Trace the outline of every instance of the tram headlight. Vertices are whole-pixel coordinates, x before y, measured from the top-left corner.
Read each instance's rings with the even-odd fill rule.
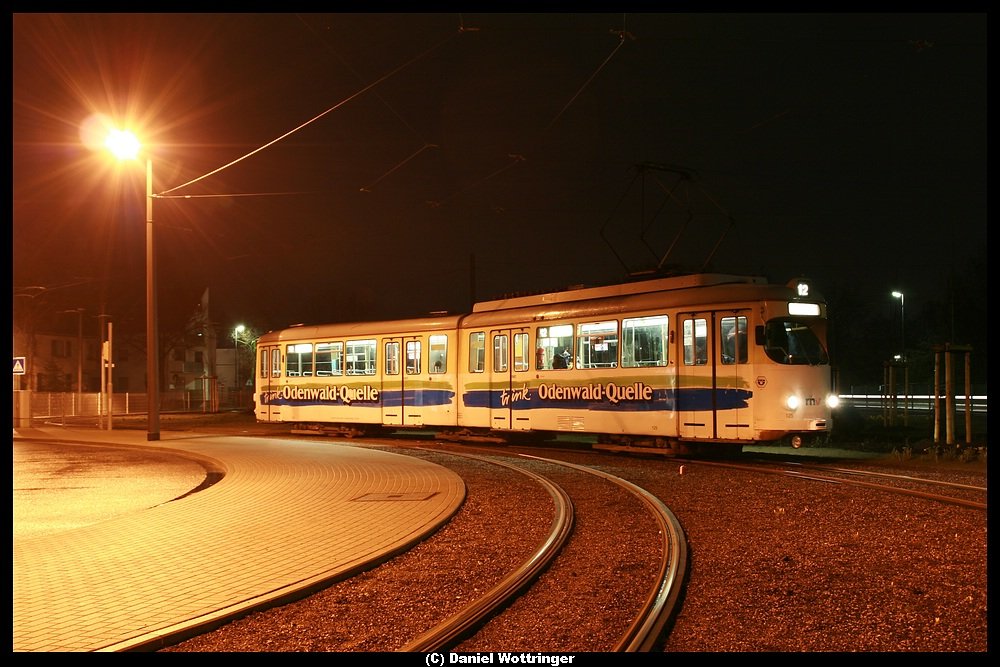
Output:
[[[786,398],[785,403],[786,407],[790,410],[795,410],[801,405],[801,401],[799,397],[795,395],[791,395]]]
[[[826,404],[828,408],[833,409],[838,408],[840,401],[839,396],[835,394],[829,394],[826,399]]]

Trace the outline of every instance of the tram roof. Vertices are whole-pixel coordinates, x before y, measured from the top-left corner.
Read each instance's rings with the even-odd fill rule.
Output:
[[[695,274],[654,279],[605,286],[573,288],[558,292],[510,297],[476,303],[473,308],[474,313],[550,304],[565,303],[582,300],[663,291],[687,289],[698,287],[727,284],[768,284],[763,277],[712,273],[714,274]]]

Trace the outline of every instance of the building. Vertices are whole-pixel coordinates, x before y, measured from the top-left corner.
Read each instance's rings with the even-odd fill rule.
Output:
[[[88,336],[46,331],[24,331],[15,325],[13,329],[13,357],[24,359],[23,375],[14,375],[14,390],[92,394],[100,394],[103,380],[114,394],[145,394],[147,369],[144,337],[141,342],[115,338],[113,325],[110,344],[112,359],[110,376],[102,374],[101,354],[102,344],[96,332]],[[205,404],[223,408],[236,401],[237,370],[235,363],[237,350],[240,354],[239,380],[248,399],[247,381],[253,378],[253,345],[216,349],[216,336],[197,334],[166,350],[161,362],[161,401],[163,409],[203,409]]]

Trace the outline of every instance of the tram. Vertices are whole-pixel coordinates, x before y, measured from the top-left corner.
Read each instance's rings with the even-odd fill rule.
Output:
[[[591,438],[594,447],[683,453],[782,441],[795,447],[829,432],[836,402],[826,344],[826,304],[806,280],[774,285],[760,277],[719,274],[694,274],[477,302],[470,312],[398,320],[300,325],[264,334],[257,342],[255,408],[257,421],[291,423],[296,430],[355,436],[396,429],[426,429],[441,437],[503,441],[526,436],[539,439],[570,433]]]

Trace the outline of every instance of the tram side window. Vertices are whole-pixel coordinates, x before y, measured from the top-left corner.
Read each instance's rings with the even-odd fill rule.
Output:
[[[342,363],[343,353],[343,342],[324,342],[316,344],[315,353],[316,376],[337,376],[342,375],[343,371]]]
[[[485,332],[470,332],[469,347],[470,351],[469,364],[469,371],[473,373],[483,373],[485,370]]]
[[[536,328],[536,369],[565,369],[573,367],[573,343],[574,337],[573,324],[563,324]]]
[[[618,332],[618,321],[612,321],[578,324],[577,332],[578,368],[616,368],[619,343]]]
[[[280,377],[282,368],[281,363],[281,355],[280,348],[276,347],[272,349],[271,360],[271,371],[272,377]]]
[[[299,343],[286,346],[286,374],[289,376],[312,376],[313,372],[313,345],[310,343]]]
[[[513,335],[514,343],[514,371],[525,371],[529,370],[529,346],[527,333],[518,333]]]
[[[348,375],[374,375],[376,372],[376,341],[372,339],[347,341],[346,346],[346,369]]]
[[[448,339],[447,335],[439,334],[429,336],[429,354],[430,374],[443,373],[447,372],[447,347]]]
[[[269,369],[269,354],[267,350],[260,350],[259,355],[259,367],[258,369],[260,378],[264,379],[268,377]]]
[[[407,341],[406,346],[406,372],[409,376],[421,373],[421,343],[418,339],[413,341]]]
[[[493,342],[493,372],[506,372],[508,367],[508,347],[509,343],[507,335],[503,334],[494,335]]]
[[[685,365],[707,365],[708,335],[707,320],[702,318],[684,320],[682,324],[682,330]]]
[[[668,362],[669,318],[665,314],[645,317],[623,319],[622,324],[622,367],[637,367],[666,366]]]
[[[722,343],[722,364],[729,365],[737,363],[742,364],[747,362],[747,318],[743,316],[736,317],[728,316],[720,319],[720,339]]]
[[[388,341],[385,346],[385,375],[399,375],[399,361],[400,345],[398,341]]]

